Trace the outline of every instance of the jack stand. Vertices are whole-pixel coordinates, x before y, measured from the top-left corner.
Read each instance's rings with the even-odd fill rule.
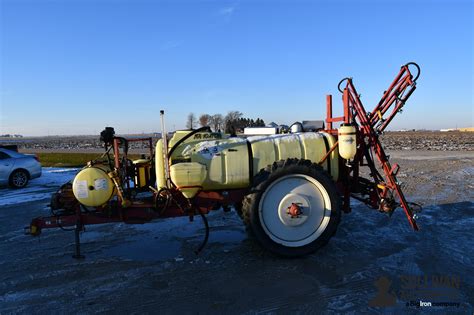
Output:
[[[76,227],[74,231],[75,235],[75,253],[72,257],[76,259],[83,259],[86,257],[83,255],[81,255],[80,250],[80,233],[82,229],[82,224],[78,221],[76,225]]]

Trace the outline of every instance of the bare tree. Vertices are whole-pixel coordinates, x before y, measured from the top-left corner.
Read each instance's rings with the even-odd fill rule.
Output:
[[[195,114],[193,113],[189,113],[187,117],[186,128],[190,129],[194,129],[197,123]]]
[[[209,117],[209,123],[212,128],[215,132],[222,130],[224,118],[223,117],[221,114],[215,114]]]
[[[225,118],[225,132],[230,133],[234,133],[235,131],[235,127],[237,127],[233,125],[237,124],[240,119],[243,115],[240,111],[229,111]]]
[[[240,111],[229,111],[225,117],[225,120],[226,122],[231,121],[236,121],[240,119],[243,115]]]
[[[211,116],[207,114],[202,114],[199,118],[199,125],[200,123],[201,127],[208,126],[209,124],[209,122],[211,118]]]

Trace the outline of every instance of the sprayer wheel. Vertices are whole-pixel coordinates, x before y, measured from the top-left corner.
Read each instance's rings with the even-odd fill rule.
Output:
[[[322,167],[308,160],[288,159],[276,162],[262,170],[255,176],[251,193],[244,198],[242,208],[243,220],[251,229],[257,240],[262,246],[275,254],[292,257],[310,254],[326,244],[335,233],[340,220],[341,213],[340,199],[333,181]]]

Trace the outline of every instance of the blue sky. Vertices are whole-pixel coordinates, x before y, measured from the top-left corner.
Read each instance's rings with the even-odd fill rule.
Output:
[[[22,1],[0,0],[1,77],[0,86],[0,133],[17,133],[26,135],[97,134],[106,126],[114,126],[118,133],[134,133],[160,131],[159,110],[166,109],[168,128],[184,129],[187,113],[226,113],[231,110],[239,110],[249,117],[284,123],[325,117],[325,94],[334,94],[335,115],[343,111],[336,85],[342,77],[352,76],[367,109],[372,109],[404,63],[415,60],[423,68],[418,87],[402,113],[392,123],[390,128],[423,128],[432,129],[474,126],[473,101],[473,1],[176,1],[87,0],[79,1]]]

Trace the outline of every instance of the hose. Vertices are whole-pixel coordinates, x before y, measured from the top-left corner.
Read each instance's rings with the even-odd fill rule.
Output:
[[[414,79],[413,78],[413,82],[416,82],[420,75],[421,71],[420,67],[419,66],[419,65],[414,62],[410,62],[406,64],[402,67],[407,67],[408,71],[409,70],[409,66],[411,65],[415,66],[416,70],[417,68],[417,73]]]
[[[207,131],[211,132],[211,130],[209,126],[206,126],[193,130],[178,141],[176,142],[170,150],[168,154],[168,158],[170,158],[172,154],[179,145],[192,136],[198,132]]]
[[[206,131],[212,132],[209,126],[205,126],[200,128],[193,130],[178,141],[177,141],[169,151],[168,154],[168,158],[170,158],[178,146],[195,134],[199,132]],[[209,234],[209,226],[208,221],[205,215],[199,211],[200,214],[205,226],[205,237],[203,241],[199,247],[195,252],[197,256],[203,249],[207,243],[208,242]],[[173,182],[169,179],[172,185],[176,186]]]
[[[172,199],[173,199],[171,194],[170,193],[168,188],[161,188],[158,192],[157,190],[154,200],[154,204],[155,210],[157,210],[159,214],[160,215],[166,211]],[[163,199],[160,198],[165,198]]]
[[[126,138],[120,137],[114,137],[120,141],[120,144],[118,145],[123,145],[124,150],[124,154],[127,155],[128,155],[129,146],[128,141]]]
[[[206,126],[193,130],[175,143],[168,153],[168,161],[172,155],[172,154],[180,144],[181,144],[195,134],[202,131],[207,131],[211,132],[211,130],[209,126]],[[172,182],[171,177],[166,179],[167,180],[175,187],[178,187]]]
[[[52,209],[51,208],[51,213],[56,219],[56,223],[59,228],[64,231],[73,231],[75,230],[75,226],[74,228],[66,228],[60,224],[60,216],[63,215],[56,212]],[[66,211],[66,214],[70,214],[72,213],[67,213]]]
[[[340,87],[343,82],[347,80],[351,80],[353,78],[347,77],[345,78],[343,78],[338,84],[338,90],[342,93],[343,93],[343,89],[342,91]]]
[[[112,147],[111,145],[108,149],[106,143],[105,146],[106,152],[102,155],[102,159],[105,154],[107,158],[107,162],[111,170],[112,168],[113,170],[113,165],[112,161],[110,157],[110,151],[112,148]]]
[[[205,237],[203,241],[199,247],[195,252],[196,255],[198,255],[203,249],[207,243],[208,242],[209,234],[209,226],[208,221],[205,215],[199,211],[200,214],[205,226]]]

